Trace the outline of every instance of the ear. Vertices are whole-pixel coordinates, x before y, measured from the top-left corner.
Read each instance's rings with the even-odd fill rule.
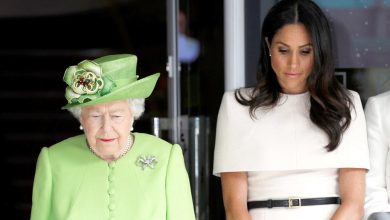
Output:
[[[268,48],[269,54],[270,58],[271,57],[271,53],[270,44],[268,38],[269,37],[265,37],[265,40]]]
[[[80,130],[84,130],[84,125],[83,127],[84,124],[81,116],[80,114],[79,120],[80,124],[79,128]]]
[[[270,44],[268,38],[269,37],[265,37],[265,39],[267,46],[270,52]]]
[[[131,127],[130,126],[130,131],[131,133],[134,129],[134,124],[135,120],[133,116],[132,118]]]
[[[82,110],[80,110],[78,116],[78,120],[82,126],[83,124],[84,121],[83,120],[84,118],[82,116]]]

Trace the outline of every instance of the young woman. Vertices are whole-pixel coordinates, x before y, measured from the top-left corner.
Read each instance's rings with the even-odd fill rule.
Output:
[[[239,89],[234,92],[225,92],[218,116],[216,144],[214,158],[214,174],[221,177],[224,204],[227,220],[269,220],[287,219],[291,220],[314,219],[319,220],[340,219],[357,220],[362,218],[364,204],[365,174],[369,166],[365,121],[362,105],[358,94],[343,87],[335,79],[329,24],[323,12],[312,0],[282,0],[272,7],[264,20],[261,36],[261,50],[257,86],[253,88]]]

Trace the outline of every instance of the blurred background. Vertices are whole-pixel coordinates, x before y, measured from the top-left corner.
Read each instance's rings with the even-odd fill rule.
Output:
[[[67,112],[59,109],[66,103],[62,78],[65,69],[85,59],[91,59],[113,53],[132,53],[138,56],[137,72],[142,77],[157,72],[162,73],[152,97],[147,99],[145,115],[135,123],[135,131],[151,133],[172,142],[181,144],[190,178],[197,220],[224,220],[224,213],[219,178],[212,176],[212,163],[216,121],[220,102],[224,91],[246,86],[251,86],[255,83],[260,41],[259,37],[261,24],[266,12],[277,0],[212,0],[15,0],[0,0],[0,73],[1,81],[0,94],[2,110],[0,114],[1,131],[0,136],[2,153],[0,157],[3,181],[1,206],[3,218],[26,220],[30,216],[32,187],[37,157],[42,146],[49,146],[65,138],[81,133],[78,122]],[[368,97],[390,89],[390,0],[336,0],[316,0],[329,17],[334,35],[336,74],[344,85],[359,92],[364,105]]]

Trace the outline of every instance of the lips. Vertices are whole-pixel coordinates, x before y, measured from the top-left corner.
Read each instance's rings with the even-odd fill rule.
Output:
[[[111,142],[115,140],[114,138],[111,139],[103,138],[98,139],[103,142],[107,142],[105,143],[110,142]]]
[[[296,76],[300,75],[300,73],[288,72],[290,73],[286,73],[286,75],[290,76],[294,77],[292,76]]]

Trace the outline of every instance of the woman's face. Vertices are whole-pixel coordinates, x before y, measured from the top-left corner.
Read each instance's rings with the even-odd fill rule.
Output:
[[[128,100],[123,100],[119,101],[116,101],[89,106],[82,107],[80,121],[84,129],[88,143],[101,157],[108,157],[117,156],[125,146],[127,142],[133,122],[133,116],[130,110]]]
[[[276,32],[271,42],[267,42],[269,46],[271,57],[271,64],[283,93],[292,94],[304,93],[307,89],[307,79],[311,72],[313,67],[313,49],[310,36],[303,24],[290,24],[284,26]]]

